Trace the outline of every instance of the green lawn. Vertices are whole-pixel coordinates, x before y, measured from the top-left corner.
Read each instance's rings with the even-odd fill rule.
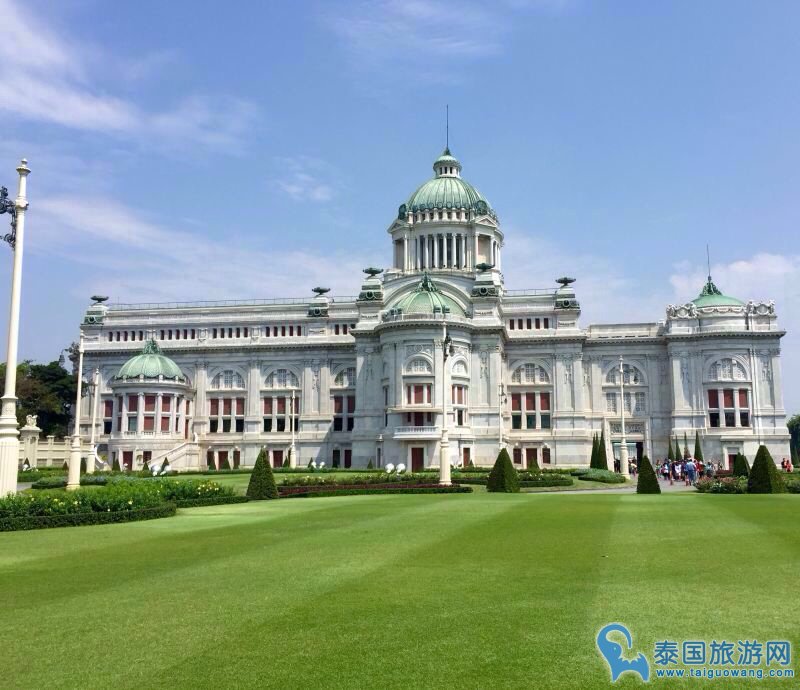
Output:
[[[0,644],[3,651],[3,687],[46,688],[446,687],[483,688],[610,687],[608,671],[593,645],[597,629],[610,621],[622,621],[633,631],[635,647],[650,656],[656,639],[791,639],[795,652],[800,641],[800,600],[793,595],[800,563],[799,496],[630,495],[581,493],[499,495],[480,492],[470,495],[361,496],[285,500],[179,511],[177,517],[142,523],[0,534]],[[742,682],[686,680],[680,687],[742,687]],[[797,687],[796,681],[749,681],[760,687]],[[614,687],[642,687],[636,678],[625,675]],[[678,687],[665,680],[653,680],[655,687]]]

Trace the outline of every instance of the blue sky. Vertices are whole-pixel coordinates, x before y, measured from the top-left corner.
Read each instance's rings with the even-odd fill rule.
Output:
[[[800,94],[796,67],[800,62],[799,2],[617,2],[554,0],[320,2],[216,3],[201,1],[0,0],[0,184],[16,189],[14,166],[23,154],[30,160],[28,234],[26,247],[21,356],[48,361],[73,339],[89,294],[109,294],[117,302],[305,295],[320,283],[343,295],[357,292],[363,266],[388,264],[390,247],[385,230],[410,192],[431,174],[430,165],[444,145],[444,105],[451,104],[451,147],[464,165],[464,175],[492,201],[507,235],[503,266],[509,288],[548,287],[559,274],[575,275],[584,322],[661,320],[666,304],[694,298],[705,278],[705,242],[711,243],[713,276],[723,290],[744,299],[775,299],[783,327],[787,408],[800,409],[796,383],[800,368],[800,257],[796,241],[800,212]],[[0,262],[0,307],[5,318],[10,260]]]

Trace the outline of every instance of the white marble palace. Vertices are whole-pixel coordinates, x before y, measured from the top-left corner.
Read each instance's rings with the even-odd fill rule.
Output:
[[[331,298],[323,287],[307,298],[156,304],[91,304],[82,322],[86,379],[99,372],[98,399],[85,398],[79,426],[88,442],[93,418],[101,456],[135,468],[168,458],[174,469],[253,464],[260,449],[265,447],[274,466],[326,462],[326,466],[361,467],[403,463],[414,470],[438,465],[444,424],[451,464],[490,465],[503,445],[519,467],[534,458],[543,466],[588,465],[593,435],[605,431],[609,454],[619,455],[623,411],[629,456],[665,457],[668,439],[701,436],[705,458],[726,463],[740,450],[752,459],[759,444],[766,444],[778,462],[789,455],[780,366],[780,330],[773,302],[744,301],[722,294],[710,278],[694,301],[667,308],[663,322],[580,326],[580,305],[571,278],[559,278],[550,289],[506,290],[502,270],[504,238],[496,211],[480,192],[462,178],[462,164],[447,150],[433,162],[433,175],[402,203],[389,227],[393,263],[387,270],[366,269],[359,296]]]

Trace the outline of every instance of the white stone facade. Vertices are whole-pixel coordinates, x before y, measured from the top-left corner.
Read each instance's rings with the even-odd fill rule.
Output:
[[[789,455],[780,366],[780,330],[772,303],[692,304],[668,307],[665,322],[579,326],[580,307],[570,280],[546,290],[506,290],[501,269],[502,234],[496,216],[485,206],[416,213],[403,206],[388,231],[392,238],[393,267],[364,280],[359,296],[256,301],[92,306],[84,317],[85,373],[99,368],[101,397],[96,429],[102,454],[139,465],[145,456],[152,464],[168,456],[175,469],[205,466],[209,458],[249,467],[264,446],[275,465],[286,460],[294,437],[298,467],[313,461],[356,467],[404,463],[410,467],[438,466],[442,424],[447,424],[451,463],[492,464],[502,443],[520,465],[534,457],[541,466],[588,465],[593,435],[604,431],[612,453],[620,436],[619,356],[624,358],[626,429],[631,456],[665,457],[669,439],[688,437],[690,450],[699,431],[706,459],[726,462],[739,450],[752,459],[759,444],[766,444],[777,462]],[[187,383],[113,382],[117,371],[151,339],[179,366]],[[452,310],[399,312],[395,308],[419,286],[425,273]],[[91,406],[86,398],[80,425],[83,438],[90,436]],[[450,356],[444,360],[442,346],[445,331],[453,341]],[[130,396],[140,396],[134,422],[127,402]],[[293,394],[296,407],[293,425],[289,414]]]

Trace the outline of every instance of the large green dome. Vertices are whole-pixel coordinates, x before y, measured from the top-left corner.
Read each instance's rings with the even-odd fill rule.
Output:
[[[186,378],[176,363],[171,359],[162,354],[160,349],[153,339],[146,343],[142,352],[128,360],[120,369],[114,380],[138,379],[142,377],[148,380],[158,380],[162,377],[166,380],[172,380],[185,383]]]
[[[390,308],[390,313],[399,314],[450,314],[458,316],[466,316],[464,309],[454,300],[440,291],[434,282],[430,279],[429,275],[425,273],[418,287],[413,291],[404,296]]]
[[[744,302],[736,298],[729,296],[723,294],[712,281],[710,275],[706,284],[698,297],[691,302],[698,307],[729,306],[744,306]]]
[[[400,208],[399,217],[409,212],[414,213],[435,210],[458,210],[462,209],[473,212],[477,215],[489,215],[496,220],[496,215],[489,202],[474,186],[460,177],[461,164],[450,152],[448,148],[433,164],[435,177],[423,183]]]

